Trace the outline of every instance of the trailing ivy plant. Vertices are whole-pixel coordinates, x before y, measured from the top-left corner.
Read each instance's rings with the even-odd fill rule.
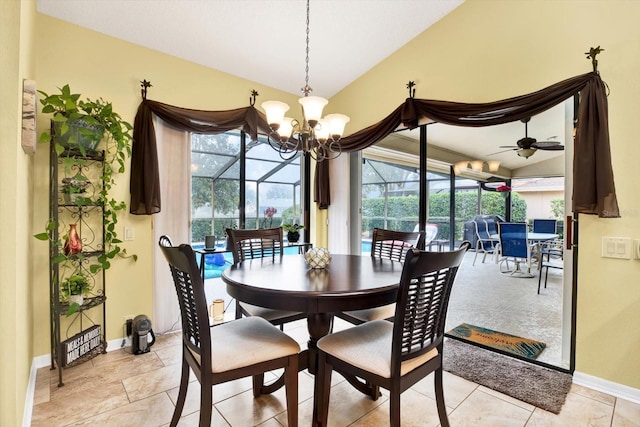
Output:
[[[126,202],[117,200],[110,194],[115,182],[115,176],[125,172],[126,160],[131,156],[132,126],[113,110],[111,103],[99,98],[94,100],[88,99],[81,99],[81,95],[72,93],[68,84],[59,89],[59,93],[49,94],[39,90],[43,113],[53,113],[52,120],[54,133],[53,137],[50,129],[45,130],[40,136],[39,142],[53,143],[55,151],[62,161],[62,166],[66,175],[75,168],[82,168],[92,158],[98,154],[81,145],[77,139],[86,138],[96,143],[101,140],[104,144],[104,152],[103,165],[99,179],[98,191],[91,197],[80,197],[73,203],[78,206],[95,205],[101,206],[103,210],[104,240],[104,252],[99,256],[90,258],[96,261],[89,265],[89,271],[93,274],[111,267],[111,261],[117,256],[137,260],[137,255],[129,255],[119,245],[123,242],[118,237],[116,226],[118,222],[118,215],[126,209]],[[59,239],[52,242],[58,249],[59,256],[52,260],[53,264],[74,260],[82,263],[86,258],[83,254],[65,255],[63,250],[64,242]],[[44,233],[37,233],[34,237],[40,240],[51,240],[58,224],[50,217]],[[78,130],[77,137],[72,131],[74,122],[82,121],[89,126]]]

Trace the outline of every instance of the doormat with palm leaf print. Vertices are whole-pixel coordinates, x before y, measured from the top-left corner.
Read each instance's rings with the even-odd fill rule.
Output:
[[[500,332],[485,328],[464,323],[447,332],[447,335],[466,341],[474,342],[483,346],[489,347],[531,359],[536,359],[545,348],[547,344],[532,339],[524,338]]]

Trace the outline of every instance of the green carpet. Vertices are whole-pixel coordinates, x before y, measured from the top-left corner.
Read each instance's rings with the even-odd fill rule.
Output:
[[[474,342],[484,346],[489,347],[535,360],[545,348],[546,344],[542,342],[500,332],[464,323],[447,332],[448,335],[467,341]]]

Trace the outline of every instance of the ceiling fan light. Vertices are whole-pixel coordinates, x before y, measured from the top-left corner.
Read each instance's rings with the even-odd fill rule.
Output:
[[[487,161],[488,168],[490,172],[497,172],[499,169],[501,162],[496,160],[491,160]]]
[[[525,148],[517,150],[517,155],[521,157],[528,158],[534,154],[536,150],[535,148]]]

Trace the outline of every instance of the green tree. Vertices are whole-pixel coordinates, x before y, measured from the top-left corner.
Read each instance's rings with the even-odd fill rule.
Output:
[[[385,183],[389,183],[386,187],[390,193],[403,189],[407,181],[416,181],[418,177],[414,168],[401,166],[396,164],[392,164],[371,160],[367,160],[362,169],[362,177],[364,185],[362,186],[363,194],[372,191],[372,187],[376,187],[379,193],[384,195],[385,189]]]
[[[239,143],[236,137],[228,134],[210,135],[193,134],[192,139],[192,210],[213,205],[213,211],[223,214],[228,214],[233,212],[237,209],[239,201],[239,181],[234,179],[213,178],[218,176],[223,168],[226,169],[232,163],[238,163],[236,157],[239,152]],[[230,167],[237,168],[237,164]]]
[[[550,201],[550,203],[552,214],[554,218],[560,219],[564,218],[565,208],[564,203],[564,199],[554,199]]]
[[[388,208],[386,222],[388,228],[406,231],[413,230],[418,221],[418,215],[419,203],[418,196],[388,197]],[[450,208],[450,195],[448,191],[429,195],[429,221],[438,224],[439,228],[437,238],[447,238],[450,230],[449,218]],[[455,224],[456,236],[462,237],[464,222],[478,215],[477,198],[477,191],[456,191],[455,206],[456,217]],[[363,231],[371,230],[375,227],[385,227],[384,197],[362,199],[362,227]],[[481,213],[505,216],[505,197],[500,193],[482,191],[481,196]],[[525,200],[518,193],[512,193],[512,221],[519,222],[525,221],[527,208]]]

